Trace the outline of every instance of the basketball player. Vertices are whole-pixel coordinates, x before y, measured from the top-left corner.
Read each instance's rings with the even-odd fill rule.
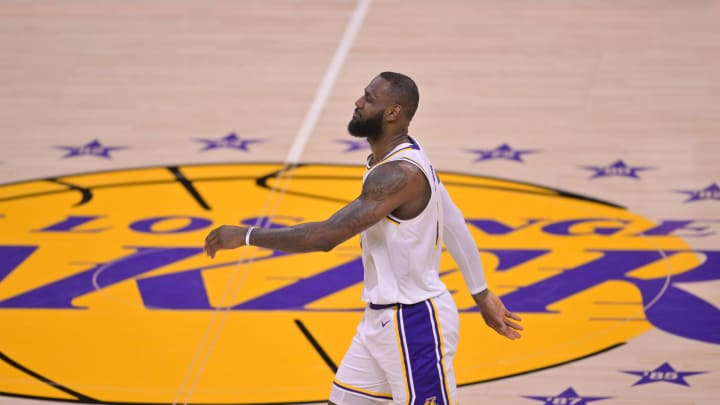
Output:
[[[371,147],[361,193],[356,199],[322,222],[311,222],[278,229],[267,229],[224,225],[210,232],[205,241],[205,251],[212,258],[218,250],[250,245],[288,252],[328,251],[360,232],[364,270],[364,287],[362,298],[368,304],[351,345],[340,365],[331,389],[330,404],[351,405],[367,405],[391,401],[396,404],[453,405],[457,403],[453,359],[458,341],[458,312],[452,297],[438,276],[443,242],[462,272],[465,281],[487,325],[509,339],[520,338],[520,317],[507,310],[499,298],[487,287],[477,248],[461,213],[452,201],[418,142],[408,135],[409,124],[418,106],[418,89],[412,79],[400,73],[384,72],[372,80],[355,104],[354,114],[347,128],[351,135],[366,138]]]

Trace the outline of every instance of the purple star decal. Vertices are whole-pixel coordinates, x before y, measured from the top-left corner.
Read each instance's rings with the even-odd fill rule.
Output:
[[[621,371],[628,374],[640,376],[642,378],[635,382],[633,386],[658,382],[662,382],[662,381],[690,387],[685,378],[686,377],[694,375],[707,373],[707,371],[688,371],[686,372],[676,371],[667,361],[653,370],[647,371]]]
[[[685,203],[690,202],[705,200],[716,200],[720,201],[720,186],[717,185],[717,183],[714,183],[704,189],[695,191],[693,190],[676,190],[676,192],[681,193],[687,194],[691,197],[684,201]]]
[[[618,160],[606,167],[590,166],[581,166],[582,168],[595,171],[594,175],[590,177],[592,179],[602,177],[627,177],[639,179],[638,172],[652,169],[652,167],[634,167],[628,166],[623,160]]]
[[[205,143],[205,147],[200,151],[215,150],[213,149],[228,148],[250,152],[248,145],[264,141],[260,139],[243,139],[239,137],[234,133],[231,133],[217,140],[215,139],[196,139],[197,142]]]
[[[70,146],[57,146],[54,148],[66,150],[68,153],[61,158],[68,158],[87,155],[111,159],[110,152],[117,150],[127,149],[127,147],[121,146],[107,147],[109,146],[103,146],[101,142],[96,139],[80,147]]]
[[[370,146],[366,139],[359,140],[338,140],[335,142],[344,144],[348,147],[342,153],[348,153],[356,151],[369,150]]]
[[[468,152],[477,154],[478,156],[475,160],[475,162],[500,159],[522,162],[524,162],[521,155],[540,152],[537,150],[528,149],[524,150],[514,149],[506,143],[503,144],[494,149],[487,150],[475,149],[467,149]]]
[[[524,396],[525,398],[542,401],[544,405],[554,405],[558,404],[577,405],[585,405],[589,402],[613,398],[611,397],[593,397],[581,396],[571,387],[570,387],[557,396]]]

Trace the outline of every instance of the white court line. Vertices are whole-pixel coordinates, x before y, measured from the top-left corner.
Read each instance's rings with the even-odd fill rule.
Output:
[[[319,87],[315,97],[296,135],[292,146],[285,160],[286,166],[291,167],[297,165],[315,127],[321,113],[325,107],[330,93],[367,13],[372,0],[359,0],[350,18],[349,22]],[[190,364],[176,395],[173,405],[177,405],[184,398],[183,404],[187,405],[195,390],[229,312],[230,304],[239,291],[244,281],[247,271],[239,275],[240,264],[238,264],[227,285],[219,305],[214,314]],[[268,215],[260,215],[255,225],[259,227],[261,218],[272,218],[292,176],[291,171],[284,171],[278,185],[271,190],[268,200],[276,196],[274,204],[270,201],[266,203],[262,210]],[[253,262],[251,257],[244,267],[248,268]],[[230,300],[224,300],[230,291]]]
[[[313,101],[295,138],[295,140],[285,160],[288,165],[296,165],[299,161],[304,149],[307,144],[321,113],[325,107],[331,90],[343,65],[351,47],[366,15],[372,0],[359,0],[344,34],[329,66]]]

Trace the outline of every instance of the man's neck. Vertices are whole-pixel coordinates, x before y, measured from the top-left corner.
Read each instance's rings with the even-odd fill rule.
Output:
[[[409,136],[406,131],[390,135],[381,136],[377,138],[368,138],[372,153],[371,166],[380,161],[388,155],[394,148],[403,143],[410,142]]]

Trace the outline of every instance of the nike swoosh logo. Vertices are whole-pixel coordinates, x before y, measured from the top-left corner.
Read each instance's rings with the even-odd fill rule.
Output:
[[[385,321],[381,321],[381,324],[383,328],[391,321],[387,320]]]

